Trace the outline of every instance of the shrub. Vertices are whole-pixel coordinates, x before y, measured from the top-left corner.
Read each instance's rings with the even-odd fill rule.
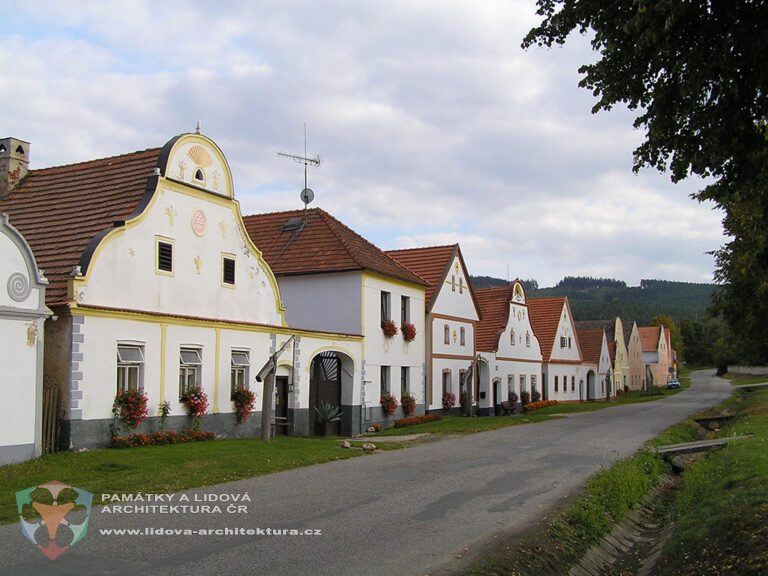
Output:
[[[147,404],[148,400],[146,394],[141,390],[136,391],[118,391],[114,399],[112,412],[114,417],[118,419],[130,429],[134,429],[148,416]]]
[[[531,398],[530,394],[527,390],[523,390],[520,395],[521,403],[524,406],[528,404],[531,400]]]
[[[630,390],[628,385],[624,385],[623,388],[624,393],[628,393]]]
[[[254,406],[255,398],[254,392],[245,388],[239,388],[233,392],[231,398],[234,404],[236,413],[236,423],[240,424],[247,421]]]
[[[159,427],[161,432],[164,431],[166,426],[168,417],[171,412],[171,406],[169,401],[161,401],[158,408],[159,422]]]
[[[449,393],[444,394],[442,398],[442,403],[443,409],[448,410],[452,409],[455,405],[456,399],[453,393],[447,392]]]
[[[524,411],[529,412],[538,409],[550,406],[554,406],[558,405],[558,400],[547,400],[545,401],[536,401],[528,403],[524,407]]]
[[[403,338],[407,342],[412,342],[416,337],[416,330],[414,324],[406,322],[402,324],[400,328]]]
[[[175,444],[191,442],[214,440],[215,436],[213,432],[203,432],[191,429],[186,429],[179,433],[172,431],[156,432],[149,434],[136,434],[125,436],[116,436],[112,438],[110,445],[113,448],[126,448],[142,446]]]
[[[508,393],[508,400],[511,404],[515,405],[519,401],[519,397],[514,391]]]
[[[619,389],[616,390],[616,397],[619,398],[623,396],[624,394],[624,390],[619,388]]]
[[[531,394],[531,402],[535,403],[541,401],[541,393],[537,390],[533,390]]]
[[[401,402],[403,409],[404,415],[407,417],[413,416],[415,412],[416,408],[416,399],[414,395],[405,394],[401,398]]]
[[[385,413],[388,417],[394,414],[398,406],[398,402],[396,397],[391,393],[387,392],[381,396],[380,403]]]
[[[441,417],[437,415],[424,415],[422,416],[417,416],[399,419],[394,422],[394,427],[399,428],[428,422],[437,421],[441,420]]]
[[[393,338],[397,334],[398,330],[394,321],[390,319],[386,320],[382,320],[381,325],[382,331],[385,337],[389,339]]]

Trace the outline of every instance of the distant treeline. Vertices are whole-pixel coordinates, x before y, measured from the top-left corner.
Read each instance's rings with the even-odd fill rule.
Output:
[[[574,317],[579,320],[598,320],[609,319],[619,316],[627,320],[635,320],[641,325],[650,325],[657,314],[666,314],[678,323],[682,320],[695,320],[705,318],[716,286],[712,284],[706,284],[647,279],[641,280],[640,286],[627,286],[624,281],[612,279],[568,276],[550,288],[540,288],[535,280],[524,280],[527,297],[568,296]],[[486,276],[470,278],[476,288],[505,285],[507,281]]]

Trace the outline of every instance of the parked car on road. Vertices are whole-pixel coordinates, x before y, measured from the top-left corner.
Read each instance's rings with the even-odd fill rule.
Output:
[[[673,379],[667,382],[667,389],[677,389],[681,388],[681,385],[678,379]]]

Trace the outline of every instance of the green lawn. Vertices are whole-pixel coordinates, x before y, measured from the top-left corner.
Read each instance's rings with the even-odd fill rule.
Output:
[[[434,421],[400,428],[389,428],[378,433],[367,435],[375,442],[376,436],[394,436],[427,433],[436,434],[469,434],[518,425],[544,421],[555,418],[544,414],[532,413],[503,417],[477,417],[447,416],[438,421]]]
[[[101,449],[82,452],[63,452],[22,463],[0,467],[0,524],[18,520],[14,492],[49,480],[59,480],[95,493],[97,503],[102,493],[166,493],[231,481],[334,460],[339,460],[362,455],[361,450],[340,449],[340,438],[312,438],[278,437],[268,444],[256,439],[227,439],[176,445],[154,446],[126,449]],[[403,446],[397,443],[393,446],[380,446],[384,449],[395,449]]]
[[[768,383],[768,376],[763,375],[757,376],[738,374],[727,373],[722,377],[731,381],[733,385],[747,385],[763,383]]]
[[[613,406],[646,402],[658,400],[678,393],[686,387],[681,383],[683,388],[669,390],[665,388],[658,389],[660,393],[650,394],[637,391],[630,392],[617,399],[606,402],[602,401],[590,402],[571,404],[564,404],[538,409],[529,414],[561,414],[587,412],[603,409]]]

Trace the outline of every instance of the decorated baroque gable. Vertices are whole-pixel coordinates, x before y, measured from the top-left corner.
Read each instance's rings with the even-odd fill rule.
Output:
[[[245,231],[238,203],[234,198],[231,173],[225,157],[212,141],[198,133],[178,136],[165,145],[160,157],[156,174],[147,174],[149,186],[141,205],[127,221],[118,223],[101,238],[70,285],[71,296],[78,305],[95,306],[235,321],[283,325],[283,312],[278,287],[274,275]]]

